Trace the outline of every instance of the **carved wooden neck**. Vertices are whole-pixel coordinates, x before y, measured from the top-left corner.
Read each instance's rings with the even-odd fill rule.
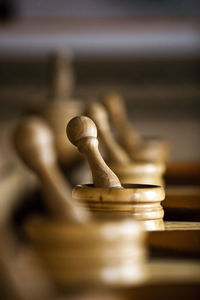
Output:
[[[117,177],[112,171],[106,164],[103,159],[100,153],[98,148],[97,131],[96,127],[93,121],[89,118],[84,116],[79,116],[81,117],[76,117],[71,120],[68,124],[67,129],[67,134],[69,139],[72,143],[78,147],[79,151],[83,153],[86,157],[90,166],[93,177],[94,186],[99,187],[108,188],[121,187],[120,181]]]

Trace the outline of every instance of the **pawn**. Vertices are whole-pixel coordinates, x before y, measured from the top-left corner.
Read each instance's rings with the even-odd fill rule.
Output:
[[[141,283],[146,280],[147,274],[146,262],[145,235],[142,225],[134,220],[118,220],[105,222],[89,219],[88,214],[84,212],[83,207],[76,205],[76,200],[71,200],[70,193],[65,181],[60,173],[56,164],[56,157],[53,144],[54,142],[52,134],[45,122],[37,118],[23,120],[18,126],[14,135],[14,144],[19,155],[27,165],[37,174],[41,181],[44,189],[47,195],[47,204],[50,211],[56,218],[51,219],[44,217],[28,220],[24,227],[24,230],[40,260],[41,264],[56,287],[67,292],[66,298],[88,299],[88,291],[92,287],[118,288],[118,286],[125,287],[130,284]],[[84,128],[86,135],[81,133],[81,125],[75,126],[77,131],[72,135],[72,139],[84,149],[84,142],[77,141],[82,138],[86,140],[87,148],[91,155],[98,155],[98,150],[95,145],[96,128],[93,126],[91,132],[87,126],[87,121],[83,120]],[[103,172],[103,162],[98,160],[93,163],[100,166],[99,173]],[[115,186],[114,179],[109,181],[109,185]],[[87,133],[92,137],[87,141]],[[90,140],[94,140],[90,146]],[[100,290],[97,289],[96,295]],[[111,190],[117,190],[115,187]],[[111,176],[110,172],[107,177]]]
[[[97,130],[94,122],[90,118],[83,116],[72,118],[67,127],[67,134],[70,141],[86,156],[92,171],[94,185],[79,185],[74,188],[72,194],[73,198],[79,202],[81,206],[85,204],[93,213],[98,218],[125,217],[129,217],[131,216],[141,222],[147,230],[160,230],[164,229],[163,217],[164,213],[161,203],[165,196],[164,188],[155,185],[137,184],[131,184],[121,185],[121,184],[118,178],[105,163],[98,149]]]
[[[68,140],[66,140],[65,129],[66,123],[75,115],[81,114],[84,108],[84,104],[80,101],[76,99],[72,96],[72,92],[74,84],[72,60],[72,55],[65,48],[61,51],[56,51],[50,55],[49,64],[51,66],[50,71],[50,83],[48,95],[45,99],[40,99],[42,100],[38,105],[31,108],[31,112],[40,116],[45,119],[53,131],[55,139],[55,144],[56,150],[58,154],[58,158],[60,163],[64,168],[72,165],[76,162],[80,160],[80,156],[78,152],[74,151],[74,148]]]
[[[165,170],[164,164],[160,162],[154,162],[139,160],[131,160],[129,156],[115,139],[111,131],[107,112],[105,108],[99,103],[92,103],[87,110],[87,114],[94,120],[100,134],[101,139],[105,147],[108,154],[108,163],[110,167],[115,171],[122,183],[129,183],[150,184],[163,185],[163,179],[162,177]]]
[[[99,151],[98,146],[97,133],[97,129],[93,121],[89,118],[85,116],[76,117],[71,120],[68,124],[67,129],[67,135],[72,144],[78,147],[79,151],[83,153],[86,157],[90,166],[92,173],[94,185],[96,187],[108,188],[121,187],[121,185],[118,178],[106,164],[103,159]]]
[[[52,215],[60,218],[66,218],[72,221],[81,221],[88,215],[83,211],[76,207],[76,203],[71,201],[71,193],[70,188],[59,170],[56,160],[57,160],[54,144],[54,138],[52,132],[45,122],[41,119],[36,117],[26,118],[20,122],[14,132],[13,139],[15,148],[19,156],[24,162],[40,179],[45,196],[47,208]]]
[[[167,162],[169,155],[169,146],[168,141],[162,138],[153,138],[149,137],[145,138],[140,135],[134,128],[129,120],[126,110],[125,105],[121,97],[116,93],[111,93],[104,96],[101,100],[103,104],[106,108],[108,112],[118,135],[119,140],[121,144],[130,156],[132,159],[156,161],[162,161]]]

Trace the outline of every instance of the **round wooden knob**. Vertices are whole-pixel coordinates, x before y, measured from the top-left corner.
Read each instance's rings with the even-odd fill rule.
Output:
[[[109,122],[108,114],[105,108],[99,103],[93,103],[88,107],[87,114],[87,115],[93,119],[97,127],[107,152],[108,156],[108,161],[114,163],[118,165],[125,165],[129,163],[131,161],[129,157],[123,149],[117,142],[112,134]]]
[[[71,191],[65,179],[59,170],[56,161],[56,154],[54,146],[54,138],[51,131],[43,120],[37,117],[33,117],[22,120],[18,125],[13,136],[15,148],[21,158],[31,170],[33,170],[39,178],[42,184],[43,190],[46,196],[47,206],[51,214],[57,217],[63,217],[73,221],[83,221],[86,217],[86,213],[81,210],[77,207],[75,202],[71,200]]]
[[[97,129],[95,123],[89,118],[85,116],[80,116],[82,117],[76,117],[74,118],[68,123],[67,128],[67,135],[72,144],[73,144],[77,146],[79,141],[85,138],[92,138],[96,139],[97,137]]]
[[[67,127],[67,135],[69,139],[74,145],[78,147],[79,151],[83,153],[86,157],[89,163],[92,172],[94,185],[96,187],[105,187],[110,188],[117,187],[121,187],[120,181],[117,177],[106,164],[103,159],[99,151],[98,146],[97,133],[97,129],[95,123],[89,118],[85,116],[74,117],[68,124]]]
[[[36,117],[30,118],[25,119],[19,123],[15,131],[14,136],[14,142],[15,148],[21,158],[29,167],[35,171],[40,172],[41,170],[41,165],[55,163],[56,159],[56,154],[54,148],[54,138],[52,133],[50,129],[42,119]]]

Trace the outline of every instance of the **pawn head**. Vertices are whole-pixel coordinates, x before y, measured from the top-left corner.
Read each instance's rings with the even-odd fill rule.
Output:
[[[67,135],[72,144],[74,144],[76,147],[80,140],[87,138],[97,138],[97,129],[95,123],[89,118],[85,116],[78,116],[72,119],[71,119],[67,126],[66,131],[67,131]]]
[[[56,157],[54,146],[54,139],[53,134],[47,124],[43,120],[38,117],[31,117],[23,119],[19,122],[14,132],[13,137],[14,145],[17,152],[21,159],[32,169],[37,169],[43,164],[47,164],[51,163],[55,161]]]

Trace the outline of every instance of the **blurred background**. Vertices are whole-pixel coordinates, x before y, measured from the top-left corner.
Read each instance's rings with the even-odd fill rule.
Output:
[[[179,176],[184,175],[178,183],[198,186],[193,193],[186,191],[188,203],[195,199],[195,205],[190,213],[183,209],[184,220],[198,214],[199,219],[200,128],[200,89],[199,85],[200,41],[200,0],[194,0],[65,0],[0,0],[0,180],[0,293],[11,294],[7,299],[31,300],[40,299],[53,299],[48,296],[44,297],[40,290],[52,294],[51,288],[43,282],[38,274],[33,272],[33,280],[30,273],[28,260],[21,249],[26,243],[23,233],[23,224],[32,214],[40,212],[45,215],[45,209],[36,177],[24,167],[13,149],[12,134],[16,123],[25,115],[37,114],[46,119],[53,129],[60,164],[70,184],[86,182],[88,172],[84,164],[80,164],[81,159],[78,153],[68,141],[66,135],[66,124],[73,116],[82,114],[86,106],[107,91],[116,91],[125,99],[128,113],[132,124],[142,136],[160,136],[169,140],[171,146],[170,161],[172,168],[171,175],[177,171]],[[199,236],[187,234],[194,237],[197,253],[199,258]],[[28,296],[15,297],[19,291],[24,291],[24,287]],[[34,164],[34,158],[38,157],[30,152],[29,161]],[[22,145],[26,149],[32,137]],[[184,270],[175,265],[174,270]],[[32,267],[38,265],[31,260]],[[186,239],[189,246],[194,244]],[[68,195],[72,195],[70,186]],[[41,297],[36,295],[36,290]],[[174,296],[174,286],[172,292]]]
[[[165,136],[171,141],[172,147],[171,160],[198,160],[200,156],[200,137],[199,99],[200,94],[199,85],[199,61],[200,53],[199,24],[200,4],[198,0],[187,1],[183,0],[144,0],[140,1],[98,0],[42,0],[38,1],[30,0],[0,0],[0,96],[1,120],[7,120],[19,115],[31,105],[45,100],[51,91],[52,74],[51,53],[55,51],[62,51],[68,55],[73,76],[73,86],[70,91],[71,95],[85,102],[107,90],[115,90],[121,93],[127,102],[129,114],[136,128],[144,135],[154,135]]]

